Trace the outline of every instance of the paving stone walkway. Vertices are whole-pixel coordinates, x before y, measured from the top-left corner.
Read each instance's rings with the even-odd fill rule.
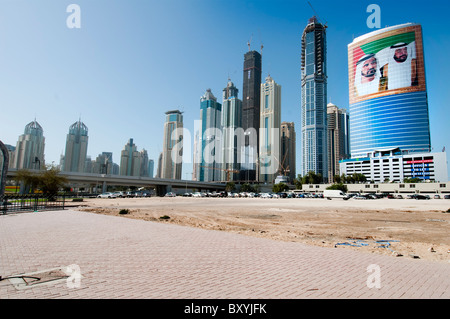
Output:
[[[19,286],[6,279],[0,281],[0,298],[51,299],[105,299],[139,298],[182,299],[285,299],[323,298],[444,299],[450,298],[450,264],[378,255],[337,248],[320,248],[292,242],[282,242],[217,231],[207,230],[162,223],[135,220],[119,216],[114,217],[70,210],[59,211],[0,215],[0,276],[5,277],[39,272],[69,266],[67,276],[51,282]]]

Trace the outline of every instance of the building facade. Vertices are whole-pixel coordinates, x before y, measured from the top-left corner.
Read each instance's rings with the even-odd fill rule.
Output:
[[[165,113],[166,117],[164,128],[163,144],[161,178],[170,179],[182,179],[182,159],[183,153],[182,149],[183,135],[182,131],[183,127],[183,118],[182,113],[178,110],[172,110]]]
[[[280,148],[281,172],[284,175],[288,177],[288,182],[292,184],[296,176],[296,134],[295,129],[294,122],[282,122],[280,132]]]
[[[217,181],[221,180],[221,163],[222,157],[221,134],[222,130],[221,121],[222,105],[216,101],[218,100],[213,94],[208,88],[200,100],[200,117],[201,125],[196,146],[197,161],[196,162],[197,168],[195,171],[197,175],[195,180],[202,181]]]
[[[120,170],[120,175],[129,176],[140,176],[141,168],[141,155],[133,141],[133,138],[130,138],[128,142],[124,147],[125,148],[121,151]]]
[[[310,170],[317,174],[321,174],[324,180],[328,180],[327,155],[327,108],[326,104],[327,96],[326,37],[326,26],[323,25],[313,16],[308,23],[302,34],[301,69],[301,114],[302,150],[302,175],[305,176]]]
[[[431,148],[428,107],[421,25],[408,23],[378,30],[356,38],[348,45],[349,67],[349,89],[351,124],[350,132],[351,150],[351,158],[358,158],[366,157],[375,150],[382,149],[398,148],[405,153],[419,153],[430,152]]]
[[[45,138],[43,134],[43,129],[39,123],[35,120],[25,126],[24,134],[20,136],[16,145],[14,160],[14,168],[19,169],[40,169],[45,167],[44,151],[45,145]]]
[[[343,174],[350,175],[356,173],[365,175],[367,181],[376,183],[389,182],[398,182],[402,183],[406,180],[416,178],[427,181],[448,182],[446,152],[429,153],[431,152],[419,153],[403,154],[399,148],[392,149],[376,150],[370,153],[368,157],[360,158],[353,158],[340,161],[340,169]]]
[[[80,120],[72,124],[69,128],[69,132],[67,135],[66,142],[64,159],[61,170],[67,172],[78,172],[83,173],[85,170],[85,164],[87,155],[88,139],[88,127]]]
[[[329,182],[333,182],[334,175],[340,175],[339,161],[347,158],[350,156],[349,143],[349,116],[346,110],[338,108],[335,104],[329,103],[327,106],[327,121],[328,139],[327,143],[328,147],[328,178]]]
[[[257,162],[259,166],[259,182],[268,183],[272,184],[279,173],[280,168],[282,164],[280,158],[280,133],[279,135],[281,124],[281,86],[275,82],[270,75],[265,78],[265,83],[261,84],[260,117],[260,125],[259,154],[259,161]]]
[[[242,127],[245,132],[245,141],[241,154],[243,157],[241,165],[240,179],[247,181],[256,181],[258,176],[256,168],[256,164],[258,157],[259,134],[260,122],[260,94],[262,70],[262,61],[261,54],[255,50],[246,52],[244,56],[242,104]]]
[[[221,119],[222,131],[222,154],[223,158],[222,160],[221,181],[235,181],[239,179],[241,152],[241,142],[236,134],[236,130],[242,129],[242,102],[238,97],[238,90],[230,79],[228,80],[227,87],[223,89],[222,115]]]

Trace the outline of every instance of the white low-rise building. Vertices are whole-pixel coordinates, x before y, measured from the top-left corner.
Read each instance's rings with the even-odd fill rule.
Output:
[[[386,182],[403,182],[407,178],[418,178],[425,181],[447,182],[448,180],[446,152],[431,153],[427,152],[423,153],[404,154],[399,148],[387,149],[374,151],[363,158],[353,158],[340,161],[340,173],[349,176],[355,173],[363,174],[369,182],[379,183]]]

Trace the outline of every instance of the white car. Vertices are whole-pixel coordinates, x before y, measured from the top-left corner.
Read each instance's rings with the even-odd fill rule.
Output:
[[[165,197],[176,197],[176,194],[172,192],[167,192],[169,193],[166,193]]]
[[[114,194],[110,192],[105,192],[107,193],[103,193],[97,196],[99,198],[114,198],[118,197]]]
[[[192,196],[195,197],[202,197],[202,194],[199,192],[195,192],[195,194],[194,192]]]

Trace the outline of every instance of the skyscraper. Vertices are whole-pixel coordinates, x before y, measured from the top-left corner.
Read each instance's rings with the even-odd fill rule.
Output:
[[[43,135],[43,130],[40,124],[35,120],[25,126],[24,134],[19,137],[16,147],[14,159],[14,168],[19,169],[39,169],[45,167],[44,154],[45,142],[45,138]]]
[[[102,152],[102,153],[98,155],[96,159],[93,163],[92,166],[92,170],[94,173],[101,174],[115,174],[114,169],[114,165],[112,155],[113,157],[113,152]]]
[[[198,137],[199,139],[196,145],[198,160],[196,172],[196,180],[201,181],[219,181],[221,177],[220,169],[221,167],[220,163],[222,159],[221,134],[222,130],[221,123],[222,104],[218,103],[216,98],[209,88],[205,93],[200,100],[200,112],[201,128]]]
[[[140,175],[138,176],[148,177],[149,175],[149,163],[148,154],[147,150],[144,149],[140,151]]]
[[[140,162],[141,160],[141,155],[137,148],[136,144],[133,143],[133,139],[131,137],[128,142],[124,147],[121,153],[120,168],[120,175],[131,176],[140,176],[141,166]]]
[[[87,154],[88,140],[88,129],[84,123],[80,120],[72,124],[69,128],[69,133],[67,134],[65,152],[64,160],[61,171],[72,172],[84,172],[84,168]]]
[[[399,148],[402,153],[416,153],[430,152],[431,148],[428,107],[422,34],[421,25],[412,23],[407,23],[374,31],[354,39],[348,46],[349,72],[349,94],[351,122],[350,134],[352,158],[362,158],[376,150],[383,150]]]
[[[223,90],[222,119],[221,117],[222,131],[222,154],[223,158],[222,162],[221,181],[233,181],[237,180],[239,176],[240,165],[241,155],[240,157],[241,146],[238,140],[238,137],[235,133],[236,129],[242,129],[242,102],[238,97],[238,90],[232,81],[228,80],[227,86]]]
[[[148,164],[148,173],[149,177],[153,178],[154,176],[154,161],[153,159],[149,159]]]
[[[311,17],[303,32],[302,37],[301,62],[301,107],[302,155],[303,166],[302,171],[304,177],[310,170],[317,174],[321,174],[324,180],[327,180],[328,171],[327,168],[327,109],[326,105],[327,95],[326,43],[326,26],[319,23],[316,17]]]
[[[348,158],[350,156],[349,145],[349,116],[345,109],[340,109],[335,105],[330,102],[327,106],[328,141],[328,176],[329,182],[333,182],[333,177],[336,175],[340,175],[339,162],[340,160]]]
[[[259,132],[260,124],[260,92],[262,68],[262,63],[261,54],[254,50],[246,52],[244,56],[243,81],[243,89],[242,93],[243,97],[242,104],[242,127],[246,133],[245,136],[245,145],[242,154],[246,160],[241,165],[241,180],[252,181],[257,180],[256,163],[258,159]]]
[[[296,176],[296,134],[294,124],[294,122],[282,122],[281,125],[280,136],[280,153],[280,160],[282,164],[281,170],[283,174],[288,177],[288,181],[292,184]]]
[[[182,171],[182,147],[183,135],[182,131],[183,127],[183,118],[182,113],[178,110],[172,110],[165,113],[166,115],[166,120],[164,126],[163,149],[161,178],[170,179],[181,179]]]
[[[259,159],[258,163],[259,167],[259,181],[266,183],[273,183],[279,171],[280,163],[280,140],[281,112],[281,86],[276,83],[270,75],[266,77],[265,83],[261,84],[261,89],[260,106],[261,104],[260,119],[261,133],[259,143]]]

